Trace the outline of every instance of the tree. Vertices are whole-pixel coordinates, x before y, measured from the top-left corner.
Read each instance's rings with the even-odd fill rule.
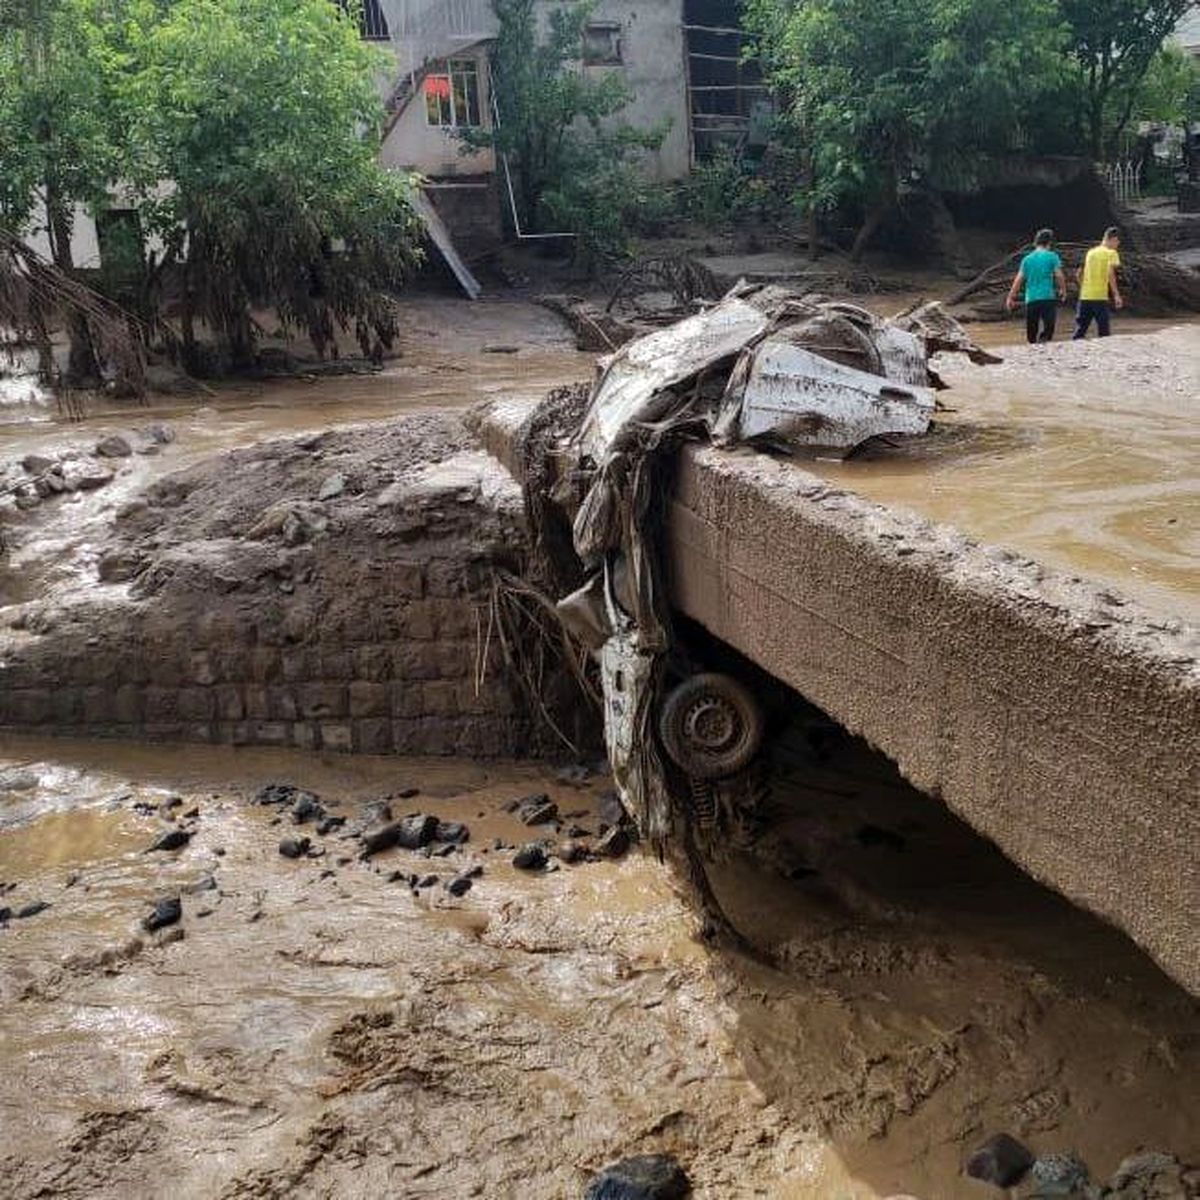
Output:
[[[798,199],[805,208],[857,207],[863,216],[851,255],[859,257],[880,225],[897,206],[903,189],[915,186],[936,188],[942,181],[977,168],[980,157],[1021,149],[1030,113],[1036,112],[1039,96],[1061,70],[1062,29],[1053,0],[746,0],[744,20],[769,82],[784,103],[783,119],[811,150],[809,170]]]
[[[305,329],[319,352],[337,352],[336,327],[352,330],[365,353],[381,354],[396,332],[388,291],[402,284],[417,256],[409,177],[384,170],[376,161],[383,113],[373,74],[382,62],[358,37],[354,15],[325,0],[194,0],[161,8],[154,0],[134,0],[124,38],[137,68],[128,78],[132,140],[145,160],[138,164],[143,215],[164,246],[156,266],[178,266],[181,277],[181,326],[186,359],[193,368],[202,367],[195,327],[201,319],[217,333],[234,367],[250,363],[256,332],[251,309],[272,304],[284,327]]]
[[[1118,142],[1133,113],[1139,87],[1168,36],[1173,32],[1182,17],[1196,6],[1195,0],[1058,0],[1070,30],[1070,50],[1080,71],[1083,130],[1091,156],[1099,161]]]
[[[622,244],[626,217],[640,192],[632,167],[638,151],[658,148],[667,128],[640,132],[618,118],[632,96],[619,72],[589,73],[581,68],[584,29],[595,5],[593,0],[573,4],[549,12],[544,37],[539,35],[536,0],[492,0],[500,25],[492,56],[492,78],[499,116],[498,127],[487,131],[463,131],[464,141],[473,146],[491,145],[508,160],[515,176],[522,218],[532,230],[545,231],[555,228],[576,233],[582,255],[594,258]]]
[[[121,65],[108,43],[106,28],[115,7],[92,0],[4,0],[0,5],[0,137],[0,224],[12,234],[23,232],[37,215],[44,213],[53,262],[66,279],[76,276],[72,245],[76,205],[103,205],[108,184],[119,174],[122,155],[118,139],[122,121],[117,88]],[[69,375],[75,379],[95,379],[100,375],[87,318],[75,308],[67,311],[70,340]]]

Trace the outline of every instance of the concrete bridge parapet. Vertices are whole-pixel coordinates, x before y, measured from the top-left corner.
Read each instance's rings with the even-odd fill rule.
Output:
[[[939,798],[1034,877],[1121,928],[1191,992],[1200,993],[1196,922],[1200,901],[1200,636],[1184,623],[1126,602],[1102,585],[1065,577],[1012,553],[975,544],[954,530],[867,502],[789,463],[757,454],[688,446],[676,473],[666,543],[673,605],[890,756],[913,784]],[[489,449],[510,466],[526,408],[508,402],[479,416],[480,431]]]

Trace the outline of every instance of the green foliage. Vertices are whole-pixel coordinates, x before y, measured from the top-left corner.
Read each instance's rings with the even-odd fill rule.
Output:
[[[522,221],[533,231],[574,232],[579,257],[589,264],[621,250],[641,192],[634,168],[639,152],[658,147],[666,130],[638,131],[618,117],[632,97],[620,72],[585,70],[580,63],[584,29],[595,2],[575,3],[549,12],[544,36],[540,36],[536,0],[492,0],[500,31],[493,52],[492,75],[500,125],[490,132],[465,130],[461,135],[469,145],[491,145],[509,160],[519,197]]]
[[[785,100],[784,119],[811,150],[810,170],[798,198],[802,207],[823,210],[847,204],[872,212],[865,233],[894,205],[902,185],[937,185],[977,166],[979,155],[1020,149],[1023,131],[1044,87],[1061,69],[1062,34],[1053,0],[747,0],[745,22],[753,35],[770,83]]]
[[[413,217],[407,202],[410,180],[381,169],[376,159],[382,111],[372,75],[378,59],[358,38],[354,21],[327,0],[194,0],[159,11],[153,0],[135,0],[125,36],[138,70],[129,80],[132,143],[138,147],[144,217],[184,269],[185,338],[194,314],[219,331],[237,363],[248,358],[252,343],[251,306],[273,304],[285,327],[303,327],[321,352],[333,343],[335,324],[353,328],[365,353],[378,341],[387,346],[395,332],[385,290],[400,284],[413,260]],[[170,187],[149,185],[170,179]]]
[[[1114,149],[1133,115],[1141,85],[1163,45],[1184,14],[1194,7],[1195,0],[1059,0],[1059,5],[1070,30],[1070,52],[1076,66],[1081,129],[1089,152],[1098,160]]]
[[[1175,45],[1166,45],[1152,59],[1145,76],[1137,88],[1131,113],[1132,123],[1143,121],[1156,122],[1177,126],[1200,119],[1200,62]]]

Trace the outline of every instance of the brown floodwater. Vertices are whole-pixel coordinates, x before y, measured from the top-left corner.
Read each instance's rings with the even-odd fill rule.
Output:
[[[1123,938],[1036,885],[863,746],[840,735],[815,756],[796,746],[779,751],[773,793],[756,839],[720,854],[713,881],[729,915],[772,964],[705,948],[670,868],[645,853],[526,876],[493,848],[550,832],[523,828],[504,802],[542,791],[591,831],[603,778],[568,787],[537,765],[343,757],[254,749],[152,747],[23,738],[0,740],[0,878],[9,907],[46,900],[52,907],[0,930],[0,1171],[6,1196],[152,1197],[167,1176],[180,1196],[578,1196],[589,1171],[627,1152],[671,1152],[687,1166],[701,1199],[874,1200],[903,1193],[938,1200],[966,1195],[961,1166],[974,1144],[1006,1128],[1042,1152],[1076,1150],[1102,1179],[1140,1145],[1200,1158],[1200,1047],[1195,1005]],[[364,863],[339,830],[322,839],[250,801],[259,786],[278,780],[310,787],[353,827],[367,801],[414,786],[421,794],[392,806],[467,822],[471,841],[449,860],[396,850]],[[140,932],[137,921],[160,895],[181,895],[183,939]],[[165,855],[144,850],[173,821],[196,830],[186,849]],[[321,858],[284,860],[275,844],[300,832],[313,837]],[[454,900],[440,884],[470,864],[484,869],[467,896]],[[403,879],[430,872],[439,883],[414,892]]]

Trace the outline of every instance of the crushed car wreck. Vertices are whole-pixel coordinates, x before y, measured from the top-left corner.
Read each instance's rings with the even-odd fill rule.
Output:
[[[697,830],[718,820],[759,749],[765,725],[754,695],[736,680],[685,662],[674,635],[658,549],[665,507],[666,456],[685,439],[703,439],[725,448],[747,443],[790,453],[803,451],[844,456],[872,438],[924,435],[934,417],[937,380],[928,363],[932,352],[958,350],[981,362],[991,361],[937,305],[924,305],[891,322],[854,306],[796,295],[780,288],[738,286],[720,301],[668,327],[631,341],[602,361],[583,414],[549,451],[556,463],[553,504],[571,524],[576,573],[587,581],[556,605],[564,626],[591,650],[598,665],[607,751],[620,797],[645,838],[661,848],[679,833],[694,868]]]

